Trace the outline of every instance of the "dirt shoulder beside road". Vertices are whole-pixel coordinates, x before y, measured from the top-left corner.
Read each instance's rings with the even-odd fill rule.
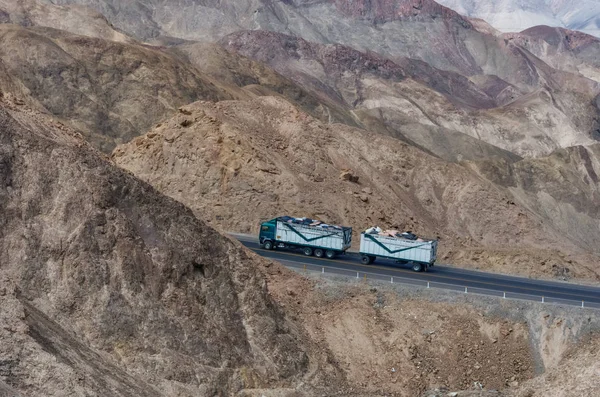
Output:
[[[577,342],[589,340],[600,330],[600,317],[595,310],[544,305],[530,302],[503,300],[490,297],[471,295],[338,277],[309,274],[307,279],[276,276],[270,279],[269,292],[285,306],[288,313],[302,322],[313,339],[328,352],[330,360],[345,372],[349,385],[376,395],[416,396],[431,390],[466,390],[470,389],[501,390],[503,395],[534,395],[539,387],[539,376],[556,370],[571,356],[581,354],[588,356],[587,344]],[[577,363],[571,359],[571,367]]]

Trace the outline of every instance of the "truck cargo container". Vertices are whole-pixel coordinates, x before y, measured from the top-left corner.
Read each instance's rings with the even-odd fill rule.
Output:
[[[259,240],[261,247],[269,250],[278,248],[301,249],[304,254],[308,256],[314,255],[318,257],[325,257],[331,259],[337,255],[344,253],[351,246],[352,232],[352,228],[334,225],[330,225],[317,221],[305,218],[297,218],[286,216],[276,218],[262,223],[260,227]]]
[[[414,271],[425,271],[435,263],[437,252],[437,240],[412,240],[400,237],[393,237],[384,235],[361,233],[360,249],[361,261],[364,264],[372,264],[378,257],[397,260],[400,263],[409,264]]]

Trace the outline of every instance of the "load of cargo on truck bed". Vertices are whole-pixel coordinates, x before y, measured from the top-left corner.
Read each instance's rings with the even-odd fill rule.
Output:
[[[282,216],[262,223],[259,236],[259,241],[262,247],[266,249],[285,248],[291,248],[302,249],[303,253],[308,256],[313,255],[320,257],[334,258],[337,255],[343,253],[351,246],[352,228],[328,224],[318,220],[307,218],[300,218],[288,216]]]
[[[425,241],[409,231],[403,232],[396,230],[392,229],[383,231],[380,227],[374,226],[364,231],[364,233],[370,234],[374,234],[382,236],[394,237],[403,238],[408,240]]]
[[[312,219],[304,217],[305,218],[296,218],[288,216],[283,216],[275,219],[279,220],[279,221],[293,224],[316,227],[323,229],[328,229],[343,230],[343,227],[335,225],[330,225],[323,222],[319,220]]]
[[[409,263],[414,271],[425,271],[435,263],[437,252],[437,241],[422,239],[410,232],[400,232],[396,230],[390,230],[384,231],[377,227],[373,227],[364,231],[361,235],[360,247],[361,261],[364,264],[371,264],[379,257],[393,259],[401,263]]]

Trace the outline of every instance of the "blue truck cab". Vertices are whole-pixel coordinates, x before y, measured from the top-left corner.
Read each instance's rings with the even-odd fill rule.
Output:
[[[277,228],[276,218],[268,221],[261,223],[260,227],[259,236],[259,242],[261,246],[266,249],[273,249],[276,239],[276,226]]]

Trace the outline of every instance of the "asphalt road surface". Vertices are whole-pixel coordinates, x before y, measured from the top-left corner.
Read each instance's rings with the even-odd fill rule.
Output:
[[[427,272],[417,273],[408,268],[393,261],[379,258],[372,265],[364,265],[360,263],[360,255],[351,252],[333,259],[310,257],[304,256],[300,251],[286,250],[278,250],[268,251],[260,248],[257,239],[250,236],[231,235],[248,248],[264,257],[276,260],[289,267],[311,271],[321,271],[325,272],[362,278],[366,277],[384,281],[388,280],[425,286],[429,282],[432,287],[452,289],[452,290],[474,292],[506,297],[541,301],[543,297],[545,303],[561,303],[573,305],[580,305],[584,302],[585,307],[600,308],[600,287],[590,286],[571,283],[540,280],[456,268],[445,266],[436,265]]]

